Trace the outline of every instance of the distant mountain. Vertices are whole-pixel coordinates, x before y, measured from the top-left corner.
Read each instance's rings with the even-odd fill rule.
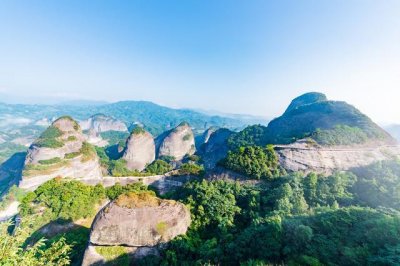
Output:
[[[303,138],[311,138],[320,144],[325,145],[341,145],[362,144],[371,141],[377,141],[387,143],[394,143],[395,141],[390,135],[352,105],[339,101],[329,101],[324,94],[312,92],[299,96],[293,100],[282,116],[272,120],[267,127],[259,126],[255,126],[249,127],[231,138],[230,143],[236,146],[249,143],[262,144],[287,144]]]
[[[393,125],[385,126],[384,129],[388,132],[399,141],[400,141],[400,124],[391,124]]]

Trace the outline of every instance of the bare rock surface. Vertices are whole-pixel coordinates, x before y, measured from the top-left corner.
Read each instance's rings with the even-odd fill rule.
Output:
[[[95,245],[120,245],[136,247],[148,246],[152,246],[169,241],[178,235],[185,234],[190,224],[190,213],[183,204],[172,200],[163,200],[150,195],[139,196],[144,193],[122,195],[116,200],[112,202],[97,214],[92,226],[92,231],[90,237],[90,242]]]
[[[289,145],[276,145],[275,149],[279,157],[280,164],[287,170],[291,171],[314,172],[325,174],[330,174],[335,171],[340,170],[348,170],[355,167],[365,166],[377,161],[389,160],[400,156],[400,146],[396,145],[386,145],[378,143],[360,146],[319,146],[314,143],[310,143],[306,140],[301,140]]]
[[[121,121],[109,116],[107,116],[103,114],[97,114],[95,115],[94,115],[88,119],[80,122],[80,127],[81,125],[82,130],[88,130],[92,129],[99,133],[103,132],[112,131],[117,131],[126,132],[128,131],[127,127],[124,122]]]
[[[225,158],[228,152],[229,148],[227,143],[228,139],[233,133],[233,132],[227,129],[219,129],[213,133],[212,133],[207,143],[204,144],[200,152],[202,158],[204,162],[205,169],[210,169],[214,168],[221,159]]]
[[[175,201],[160,199],[150,192],[142,192],[140,193],[130,193],[120,196],[114,201],[105,206],[96,216],[91,228],[89,244],[85,252],[84,259],[82,265],[106,265],[106,259],[96,251],[96,247],[103,247],[124,246],[131,260],[139,259],[149,255],[158,255],[158,249],[159,245],[168,242],[178,235],[185,234],[190,224],[190,214],[187,208],[181,203]]]
[[[148,132],[140,128],[134,130],[131,134],[127,140],[125,148],[123,155],[123,159],[127,160],[127,168],[131,170],[136,170],[141,171],[145,169],[146,165],[152,163],[155,159],[155,144],[153,136]]]
[[[162,136],[158,150],[158,157],[167,156],[172,156],[176,160],[181,160],[187,155],[191,155],[195,153],[195,143],[193,131],[188,123],[181,123],[179,126],[171,130]]]
[[[69,117],[63,117],[56,120],[29,148],[25,159],[23,175],[19,187],[32,190],[47,181],[57,176],[83,180],[88,179],[99,180],[103,179],[98,156],[91,145],[85,142],[85,138],[77,122]]]

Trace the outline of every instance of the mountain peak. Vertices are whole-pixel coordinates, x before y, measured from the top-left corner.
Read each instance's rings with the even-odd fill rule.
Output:
[[[326,101],[328,100],[325,94],[317,92],[308,92],[293,99],[291,103],[285,112],[286,113],[287,113],[301,106],[315,103],[320,102]]]

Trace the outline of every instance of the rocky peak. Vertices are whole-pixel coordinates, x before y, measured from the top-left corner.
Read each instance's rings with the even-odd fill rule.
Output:
[[[96,179],[100,180],[102,177],[98,157],[93,147],[87,143],[78,123],[70,117],[65,116],[54,121],[29,148],[25,159],[23,175],[20,187],[28,189],[33,189],[45,182],[57,176],[81,179]]]
[[[127,126],[121,121],[109,116],[107,116],[103,114],[95,114],[88,119],[80,122],[80,124],[83,130],[88,130],[92,129],[99,133],[109,131],[119,131],[124,132],[128,131]]]
[[[184,158],[184,156],[194,154],[195,150],[195,144],[194,135],[192,130],[189,124],[183,121],[179,126],[167,132],[161,136],[160,145],[158,151],[158,157],[167,156],[171,156],[176,160],[180,160]]]
[[[285,112],[286,113],[287,113],[299,107],[304,105],[311,104],[323,101],[327,101],[328,100],[325,94],[316,92],[308,92],[310,93],[306,93],[292,100],[291,104],[289,106]]]
[[[131,134],[127,140],[123,154],[123,158],[127,161],[127,165],[128,169],[141,171],[149,164],[155,160],[155,144],[153,136],[142,128],[136,127]]]

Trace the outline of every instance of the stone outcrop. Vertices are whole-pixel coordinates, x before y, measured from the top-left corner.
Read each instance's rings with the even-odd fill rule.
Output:
[[[202,138],[202,144],[204,144],[208,142],[212,134],[218,130],[218,128],[216,127],[211,127],[209,128],[203,133]]]
[[[152,163],[155,159],[155,144],[153,136],[148,132],[141,128],[135,128],[127,140],[124,151],[123,155],[123,159],[125,159],[127,163],[127,168],[131,170],[136,170],[141,171],[145,169],[146,165]]]
[[[86,135],[86,141],[91,144],[100,147],[104,147],[108,145],[108,141],[103,139],[99,133],[93,129],[91,128],[87,134]]]
[[[229,149],[227,141],[228,139],[234,132],[227,129],[219,129],[211,134],[209,140],[203,145],[201,151],[200,149],[200,154],[204,162],[204,166],[208,169],[213,169],[221,159],[225,158]]]
[[[177,127],[161,135],[157,142],[159,143],[158,152],[158,157],[166,156],[170,156],[177,160],[181,160],[187,155],[191,155],[195,153],[195,144],[194,135],[192,130],[189,124],[184,122]]]
[[[85,141],[85,137],[76,121],[69,117],[63,117],[56,120],[30,147],[27,153],[24,165],[24,170],[22,174],[22,179],[19,185],[22,188],[32,190],[47,181],[57,176],[66,177],[82,180],[90,179],[101,181],[102,175],[98,157],[93,147]]]
[[[99,133],[103,132],[112,131],[119,131],[124,132],[128,131],[127,126],[121,121],[109,116],[103,115],[105,114],[98,114],[94,115],[88,119],[80,122],[80,127],[81,125],[82,130],[88,130],[92,129]]]
[[[114,201],[110,203],[97,214],[91,228],[89,245],[85,253],[84,260],[82,265],[90,265],[94,263],[105,264],[104,258],[96,251],[96,247],[124,246],[128,248],[127,252],[131,253],[129,257],[136,258],[145,256],[148,254],[158,254],[157,249],[158,245],[168,242],[178,235],[185,234],[190,224],[190,214],[187,208],[181,203],[171,200],[163,200],[158,198],[151,192],[131,193],[133,192],[121,196]]]
[[[281,166],[290,171],[301,171],[306,173],[313,172],[324,174],[329,174],[339,170],[348,170],[357,167],[365,166],[377,161],[385,160],[389,160],[400,156],[400,146],[394,145],[379,145],[379,144],[359,146],[332,146],[328,147],[318,145],[314,142],[310,142],[310,140],[301,140],[289,145],[276,145],[275,149],[278,155]]]

